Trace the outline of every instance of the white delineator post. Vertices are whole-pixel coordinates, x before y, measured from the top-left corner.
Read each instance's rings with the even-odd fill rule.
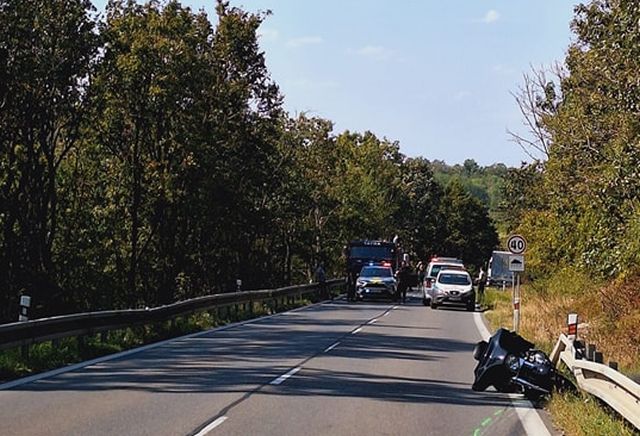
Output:
[[[20,310],[18,320],[20,322],[28,321],[28,308],[30,307],[31,301],[31,297],[26,295],[22,295],[20,298]]]
[[[519,331],[520,317],[520,275],[515,273],[515,280],[516,282],[514,290],[513,307],[514,311],[513,316],[514,316],[513,321],[513,328],[516,333]]]
[[[578,314],[574,313],[569,313],[571,314],[568,314],[567,322],[568,334],[568,338],[574,341],[577,339]]]

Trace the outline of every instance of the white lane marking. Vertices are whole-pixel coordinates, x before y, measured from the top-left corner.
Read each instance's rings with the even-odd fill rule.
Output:
[[[324,353],[326,353],[330,351],[336,347],[341,343],[339,341],[335,343],[330,346],[324,350]]]
[[[205,427],[199,432],[194,436],[204,436],[211,432],[214,429],[220,425],[225,421],[227,420],[227,416],[223,416],[219,418],[218,418]]]
[[[356,334],[361,331],[362,331],[362,329],[364,328],[360,327],[355,330],[350,333],[352,334]]]
[[[231,329],[236,327],[259,322],[272,318],[282,316],[292,312],[297,312],[309,309],[324,304],[321,302],[287,311],[233,323],[211,329],[193,333],[149,344],[117,353],[104,356],[42,373],[14,380],[0,385],[0,391],[10,389],[19,386],[73,371],[87,367],[96,364],[110,361],[138,353],[147,350],[156,348],[173,342],[205,335],[211,333]]]
[[[299,371],[301,370],[301,367],[296,367],[285,374],[281,376],[270,382],[271,385],[279,385]]]
[[[508,394],[512,404],[521,422],[524,429],[528,436],[551,436],[551,433],[549,432],[537,411],[533,406],[531,402],[518,394]]]
[[[377,319],[373,319],[369,321],[368,324],[373,324],[377,322]]]
[[[396,305],[394,306],[393,306],[391,310],[394,310],[399,308],[400,307]]]
[[[481,312],[474,312],[473,315],[474,321],[477,328],[480,334],[481,338],[481,339],[486,340],[491,336],[491,333],[483,322]]]
[[[388,311],[383,314],[384,317],[388,316],[390,312]]]
[[[551,435],[539,414],[530,401],[524,399],[521,395],[515,394],[509,394],[512,405],[516,412],[527,435],[530,436],[551,436]],[[481,312],[474,312],[474,321],[482,339],[487,340],[491,335],[491,334],[483,321]]]

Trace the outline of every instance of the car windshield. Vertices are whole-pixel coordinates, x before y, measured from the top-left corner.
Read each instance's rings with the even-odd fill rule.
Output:
[[[440,265],[433,265],[431,269],[430,276],[431,277],[437,277],[439,272],[443,269],[459,269],[463,268],[462,266],[458,264],[452,265],[442,264],[438,264]]]
[[[363,268],[360,274],[361,277],[392,277],[392,273],[390,268],[378,267],[367,267]]]
[[[371,259],[393,259],[393,252],[391,247],[387,246],[353,246],[350,250],[350,255],[352,258]]]
[[[446,273],[441,273],[438,278],[438,282],[442,284],[459,285],[470,285],[471,283],[468,275],[464,274]]]

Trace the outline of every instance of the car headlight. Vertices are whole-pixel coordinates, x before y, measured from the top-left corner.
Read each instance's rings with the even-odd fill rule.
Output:
[[[362,280],[357,280],[356,285],[362,287],[366,285],[366,282]]]
[[[520,360],[517,356],[509,354],[505,359],[505,363],[510,371],[515,374],[519,371],[520,367]]]

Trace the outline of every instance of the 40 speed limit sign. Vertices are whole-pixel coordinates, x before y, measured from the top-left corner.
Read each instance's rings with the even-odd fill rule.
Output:
[[[511,235],[507,240],[507,247],[510,252],[514,254],[522,254],[526,251],[527,243],[524,237],[520,235]]]

